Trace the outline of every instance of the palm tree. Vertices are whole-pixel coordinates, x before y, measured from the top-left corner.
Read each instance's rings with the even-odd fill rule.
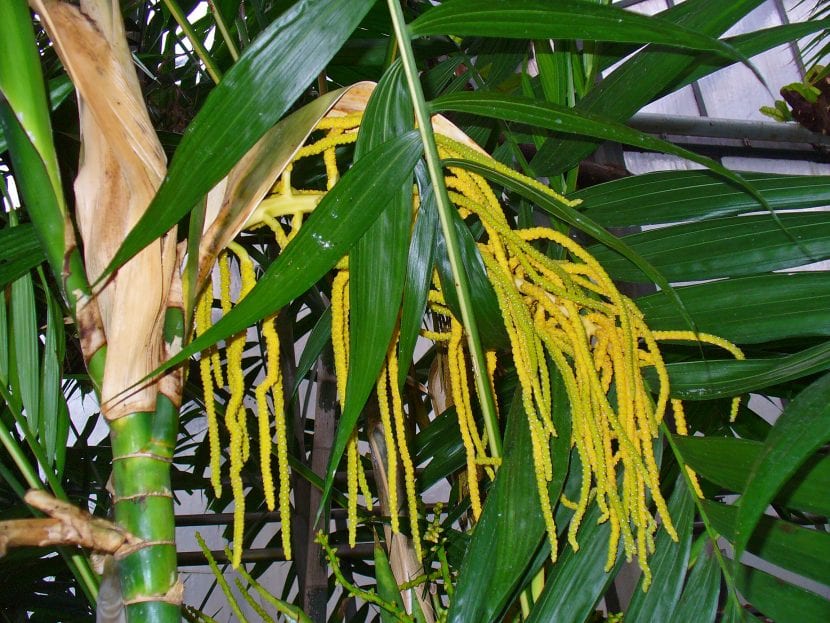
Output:
[[[731,172],[717,162],[629,128],[624,122],[648,103],[718,69],[823,28],[820,20],[719,39],[761,0],[690,0],[651,18],[588,0],[399,2],[209,2],[208,7],[149,2],[31,0],[0,4],[0,78],[3,162],[19,194],[3,221],[0,375],[5,509],[18,518],[25,489],[29,504],[52,517],[2,523],[3,542],[57,546],[71,578],[40,553],[13,551],[50,595],[17,610],[48,617],[63,602],[85,617],[81,593],[94,605],[99,581],[84,550],[109,555],[104,595],[132,621],[179,620],[183,595],[177,573],[173,490],[187,461],[220,509],[234,504],[231,563],[239,567],[246,544],[245,512],[263,505],[280,513],[279,541],[299,580],[299,604],[264,597],[291,620],[325,620],[331,572],[341,601],[357,596],[350,620],[588,620],[629,558],[639,585],[626,608],[626,620],[754,620],[744,602],[775,621],[827,620],[830,602],[803,586],[744,564],[743,552],[826,585],[828,393],[827,285],[824,272],[776,273],[829,257],[825,214],[808,210],[828,201],[826,178]],[[88,466],[111,471],[111,501],[69,468],[67,393],[75,387],[95,394],[109,429],[110,454],[98,452]],[[706,169],[633,176],[580,187],[579,164],[608,140],[685,157]],[[785,400],[782,415],[770,426],[742,396],[751,393]],[[205,414],[208,432],[188,459],[179,423]],[[438,482],[450,492],[441,505],[424,504],[423,493]],[[617,238],[606,229],[666,225]],[[636,301],[620,292],[619,282],[642,284]],[[347,529],[313,533],[345,514]],[[296,398],[300,386],[317,398],[306,408]],[[244,572],[246,591],[265,591]],[[719,538],[732,544],[732,558],[721,553]]]

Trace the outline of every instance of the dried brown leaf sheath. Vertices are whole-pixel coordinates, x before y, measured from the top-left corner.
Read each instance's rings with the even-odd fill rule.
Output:
[[[85,262],[90,280],[96,281],[128,233],[147,208],[165,173],[165,157],[149,119],[126,43],[118,2],[110,0],[81,0],[80,8],[53,0],[31,0],[32,7],[39,13],[78,92],[81,115],[82,160],[75,186],[78,224],[83,242]],[[164,359],[161,330],[171,282],[177,272],[174,237],[168,236],[153,243],[122,267],[96,294],[108,350],[101,397],[103,411],[108,419],[154,408],[157,389],[156,384],[147,384],[122,397],[118,394],[152,372]],[[94,353],[84,352],[87,359]]]

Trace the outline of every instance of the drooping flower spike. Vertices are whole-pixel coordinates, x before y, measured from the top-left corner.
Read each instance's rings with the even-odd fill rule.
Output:
[[[449,168],[444,179],[461,217],[479,220],[485,231],[477,246],[501,309],[519,382],[532,445],[538,493],[554,560],[558,550],[553,508],[558,501],[574,509],[566,540],[578,550],[577,531],[590,503],[595,503],[612,528],[606,567],[613,567],[620,544],[629,561],[635,554],[649,584],[648,555],[653,552],[658,513],[672,539],[677,536],[661,493],[654,444],[668,405],[672,405],[678,434],[688,433],[681,404],[669,398],[668,375],[656,342],[663,340],[697,341],[716,345],[742,359],[741,350],[719,337],[685,331],[651,332],[633,300],[621,294],[599,263],[567,235],[549,228],[513,229],[495,193],[484,179],[463,169]],[[303,146],[250,218],[248,226],[271,228],[278,246],[284,248],[326,191],[296,189],[292,184],[293,165],[305,158],[322,157],[329,191],[340,177],[336,148],[356,140],[360,114],[325,116],[308,144]],[[223,419],[230,435],[230,474],[235,503],[234,564],[240,563],[244,496],[240,470],[249,456],[242,365],[245,333],[229,338],[226,349],[227,371],[219,370],[217,350],[204,353],[200,366],[205,395],[214,488],[220,493],[218,423],[212,388],[227,379],[230,394]],[[447,306],[436,278],[427,303],[432,314],[446,319],[440,325],[450,330],[422,330],[423,337],[447,345],[451,394],[466,455],[466,480],[474,519],[482,512],[480,477],[494,478],[499,460],[489,455],[474,415],[462,326]],[[403,479],[411,539],[419,558],[422,554],[414,465],[407,445],[405,412],[398,382],[397,341],[394,337],[377,382],[377,397],[387,453],[388,504],[392,531],[399,531],[398,479]],[[271,428],[267,396],[270,391],[275,419],[283,545],[290,556],[290,511],[286,429],[276,330],[271,317],[263,323],[267,362],[265,376],[256,389],[260,459],[267,507],[274,507],[273,480],[270,471]],[[559,466],[552,463],[549,447],[557,432],[552,421],[551,362],[564,382],[572,417],[571,444],[579,456],[583,476],[577,500],[550,500],[547,488]],[[349,271],[346,257],[339,264],[331,286],[332,338],[339,397],[343,401],[349,364]],[[358,431],[354,431],[346,450],[349,530],[349,543],[355,545],[359,492],[369,510],[373,502],[359,455]],[[220,260],[220,307],[225,314],[231,306],[228,257],[234,255],[241,274],[240,300],[253,284],[254,265],[241,247],[232,243]],[[542,185],[512,171],[458,141],[438,133],[441,156],[483,161],[554,196],[559,202],[570,203]],[[210,324],[214,293],[208,288],[198,307],[196,333],[204,332]],[[553,259],[535,246],[541,241],[559,248],[564,259]],[[657,387],[649,387],[643,375],[648,368],[656,371]],[[492,385],[496,353],[486,355]],[[737,413],[737,402],[733,402],[732,417]]]

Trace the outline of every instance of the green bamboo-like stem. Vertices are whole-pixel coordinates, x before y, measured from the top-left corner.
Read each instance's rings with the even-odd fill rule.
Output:
[[[180,617],[179,604],[160,601],[176,585],[177,577],[173,495],[170,479],[170,470],[177,429],[178,408],[165,396],[160,394],[157,399],[156,412],[133,413],[110,423],[113,452],[113,474],[115,518],[118,525],[149,544],[144,546],[120,560],[119,565],[123,595],[129,621],[178,621]]]
[[[100,331],[101,326],[82,255],[74,241],[74,227],[68,215],[59,176],[42,76],[28,9],[22,0],[1,3],[3,34],[12,33],[0,46],[0,85],[9,105],[0,100],[0,116],[18,176],[18,186],[51,267],[61,285],[83,340],[91,340],[84,346],[88,370],[99,397],[107,354]],[[154,413],[135,413],[110,423],[114,459],[113,470],[116,519],[119,524],[148,544],[125,556],[120,562],[122,589],[130,621],[180,621],[177,596],[177,573],[172,492],[170,482],[170,466],[176,439],[179,397],[159,395]],[[61,550],[93,605],[97,592],[97,581],[86,560],[78,555]],[[22,453],[7,430],[1,440],[32,487],[44,487],[32,466],[21,460]],[[29,444],[56,496],[66,500],[61,484],[42,456],[42,449],[23,426]],[[164,336],[168,343],[183,337],[182,310],[174,309],[168,313]],[[158,599],[167,596],[172,604]]]
[[[132,623],[151,621],[161,623],[179,621],[181,617],[176,551],[173,495],[170,475],[178,428],[179,396],[169,397],[160,391],[156,400],[156,411],[134,413],[110,422],[113,456],[113,478],[115,517],[118,525],[148,543],[119,562],[122,589],[128,620]],[[184,318],[181,308],[170,307],[165,315],[164,340],[168,345],[182,338],[184,330]]]
[[[204,64],[208,74],[217,85],[222,77],[222,73],[202,43],[197,36],[180,7],[174,0],[164,0],[164,3],[177,23],[182,29],[197,55]]]
[[[231,36],[228,28],[219,10],[217,9],[213,0],[209,0],[208,4],[217,27],[225,43],[228,47],[229,52],[233,61],[239,60],[239,52]]]
[[[428,109],[419,77],[410,40],[399,0],[387,0],[400,55],[414,107],[415,115],[424,146],[426,163],[435,192],[439,216],[452,271],[468,345],[472,360],[475,384],[481,407],[491,454],[494,458],[501,457],[502,445],[495,402],[490,389],[484,352],[480,340],[471,298],[469,285],[452,219],[453,208],[448,195]]]

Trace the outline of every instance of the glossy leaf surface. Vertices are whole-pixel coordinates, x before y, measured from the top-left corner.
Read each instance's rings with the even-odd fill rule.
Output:
[[[728,56],[734,56],[735,52],[716,40],[658,18],[650,17],[608,6],[574,0],[558,0],[552,3],[541,0],[515,0],[509,3],[489,0],[450,0],[426,12],[410,25],[410,32],[415,36],[445,34],[464,36],[488,36],[533,39],[580,39],[640,43],[660,43],[678,47],[717,51]]]
[[[824,375],[805,389],[788,405],[775,423],[750,471],[746,487],[740,500],[735,532],[735,545],[736,557],[740,557],[753,533],[756,525],[768,504],[775,498],[781,488],[807,459],[830,440],[830,375]]]
[[[531,452],[531,441],[521,400],[517,394],[508,415],[508,426],[505,438],[505,454],[495,483],[489,494],[480,519],[466,552],[448,619],[449,623],[466,623],[496,621],[538,545],[544,532],[534,473],[525,459]]]
[[[751,469],[761,455],[763,444],[754,441],[730,438],[722,438],[714,437],[675,437],[674,441],[680,449],[685,461],[703,477],[731,491],[743,493],[746,489]],[[787,484],[783,485],[776,498],[776,502],[787,507],[826,516],[830,514],[830,501],[825,494],[830,483],[830,460],[826,457],[814,457],[801,467]]]
[[[581,209],[594,220],[606,227],[625,227],[651,224],[701,220],[707,218],[722,217],[758,210],[757,200],[732,184],[709,171],[670,171],[634,176],[594,186],[574,193],[571,198],[583,200]],[[741,173],[742,177],[762,195],[773,210],[806,208],[830,202],[830,190],[823,176],[780,175],[760,173]]]
[[[700,331],[714,334],[737,343],[756,343],[793,337],[822,337],[830,335],[830,281],[824,273],[804,273],[764,275],[718,281],[675,289]],[[637,299],[638,307],[643,311],[651,330],[667,330],[682,326],[683,320],[674,305],[660,293]]]
[[[824,213],[780,214],[781,224],[786,228],[786,232],[768,215],[722,218],[644,232],[623,237],[625,243],[648,261],[669,280],[696,280],[753,275],[802,265],[830,257],[830,222]],[[614,279],[632,282],[646,282],[650,280],[630,262],[602,245],[595,245],[589,250]],[[799,242],[799,246],[793,245],[793,238]]]

